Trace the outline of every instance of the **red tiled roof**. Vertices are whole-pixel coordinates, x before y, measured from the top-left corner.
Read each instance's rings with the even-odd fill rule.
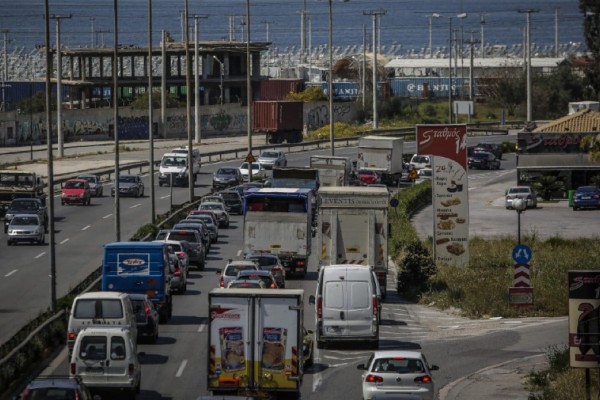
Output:
[[[571,132],[600,132],[600,112],[587,109],[562,117],[535,129],[534,132],[554,132],[558,133]]]

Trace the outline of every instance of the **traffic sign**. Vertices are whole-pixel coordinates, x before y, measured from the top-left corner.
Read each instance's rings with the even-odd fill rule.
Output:
[[[512,257],[516,264],[528,264],[530,261],[532,256],[532,252],[531,248],[526,245],[521,244],[514,247],[512,253]]]
[[[248,154],[245,160],[247,162],[252,163],[256,162],[256,160],[253,154],[252,153],[248,153]]]
[[[409,176],[410,179],[415,180],[419,177],[418,176],[417,170],[414,169],[410,171]]]

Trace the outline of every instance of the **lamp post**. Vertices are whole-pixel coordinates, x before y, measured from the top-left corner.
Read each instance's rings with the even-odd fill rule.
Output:
[[[435,17],[435,19],[440,18],[440,14],[436,13],[432,13],[432,14],[428,16],[429,20],[429,57],[431,58],[433,57],[432,46],[432,21]]]
[[[219,102],[222,106],[223,102],[224,90],[223,86],[224,68],[224,63],[220,61],[217,57],[213,55],[213,59],[219,63],[220,65],[220,100]]]
[[[536,13],[540,10],[528,9],[526,10],[519,10],[518,13],[527,13],[526,38],[526,50],[527,54],[526,59],[526,67],[527,103],[527,122],[532,122],[532,92],[531,69],[531,13]]]
[[[526,200],[519,198],[515,198],[512,202],[512,206],[518,214],[517,223],[518,243],[520,246],[521,242],[521,213],[525,211],[527,206]]]

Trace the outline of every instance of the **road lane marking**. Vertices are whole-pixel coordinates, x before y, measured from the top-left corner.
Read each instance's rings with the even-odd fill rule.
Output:
[[[112,214],[108,214],[103,217],[103,219],[106,219],[112,217],[113,214],[111,213]]]
[[[71,239],[67,238],[65,239],[58,244],[62,244],[60,245],[64,244],[70,240]]]
[[[37,259],[45,255],[46,253],[47,252],[43,252],[34,257],[36,259]]]
[[[80,230],[84,231],[90,228],[91,226],[92,225],[88,225],[84,227]]]
[[[176,377],[181,377],[182,374],[187,364],[187,360],[183,360],[176,374]]]
[[[203,332],[206,326],[207,325],[203,324],[201,326],[200,324],[198,331],[199,333]]]
[[[10,276],[18,271],[19,270],[15,269],[11,271],[5,275],[5,277],[9,277]]]
[[[134,208],[141,206],[141,203],[139,203],[134,205],[133,205],[130,207],[131,209]]]
[[[164,199],[171,197],[169,196],[171,195],[168,195],[160,197],[161,200]]]

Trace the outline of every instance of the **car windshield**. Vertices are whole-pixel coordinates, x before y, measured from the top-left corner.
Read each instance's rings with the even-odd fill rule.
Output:
[[[67,181],[66,183],[65,181],[64,188],[67,189],[83,189],[84,187],[84,182],[80,181]]]
[[[222,168],[218,170],[217,174],[220,175],[234,175],[236,174],[236,170],[234,169],[227,168]]]
[[[188,157],[178,157],[174,156],[172,157],[166,157],[162,159],[161,165],[165,167],[180,166],[185,166],[186,164],[186,158]]]
[[[95,183],[96,179],[95,177],[91,176],[81,176],[77,178],[80,179],[82,179],[88,181],[90,183]]]
[[[577,192],[594,192],[598,189],[594,186],[587,186],[585,187],[581,187],[577,188]]]
[[[261,267],[273,266],[277,265],[278,261],[277,258],[273,257],[262,257],[258,256],[260,257],[250,257],[248,258],[254,261]]]
[[[221,196],[226,200],[239,200],[240,198],[237,192],[221,192]]]
[[[137,179],[133,176],[122,176],[119,178],[119,182],[126,183],[134,183],[136,180]]]
[[[429,157],[423,156],[414,156],[412,162],[417,163],[428,163],[429,161]]]
[[[15,203],[14,201],[10,208],[14,210],[35,210],[39,207],[37,207],[37,203],[34,201],[16,201]]]
[[[359,170],[359,175],[375,175],[375,172],[374,171],[366,170]]]
[[[474,153],[472,157],[475,159],[487,159],[488,156],[487,153],[480,152],[478,153]]]
[[[268,152],[263,152],[261,155],[262,158],[276,158],[278,157],[278,153],[274,152],[270,152],[266,151]]]
[[[247,270],[252,269],[250,270],[255,270],[254,266],[250,264],[246,264],[248,265],[231,265],[226,268],[225,275],[228,276],[237,276],[240,271]]]
[[[214,210],[223,210],[222,205],[220,204],[207,204],[205,203],[200,205],[201,209]]]
[[[528,188],[511,188],[509,191],[509,193],[529,193],[530,191],[530,189]]]
[[[11,223],[12,225],[29,226],[35,226],[39,225],[39,223],[37,217],[33,216],[16,216],[12,219]]]
[[[260,169],[260,165],[257,163],[252,163],[252,170],[258,170]],[[247,164],[246,162],[242,164],[241,169],[248,169],[248,162]]]

